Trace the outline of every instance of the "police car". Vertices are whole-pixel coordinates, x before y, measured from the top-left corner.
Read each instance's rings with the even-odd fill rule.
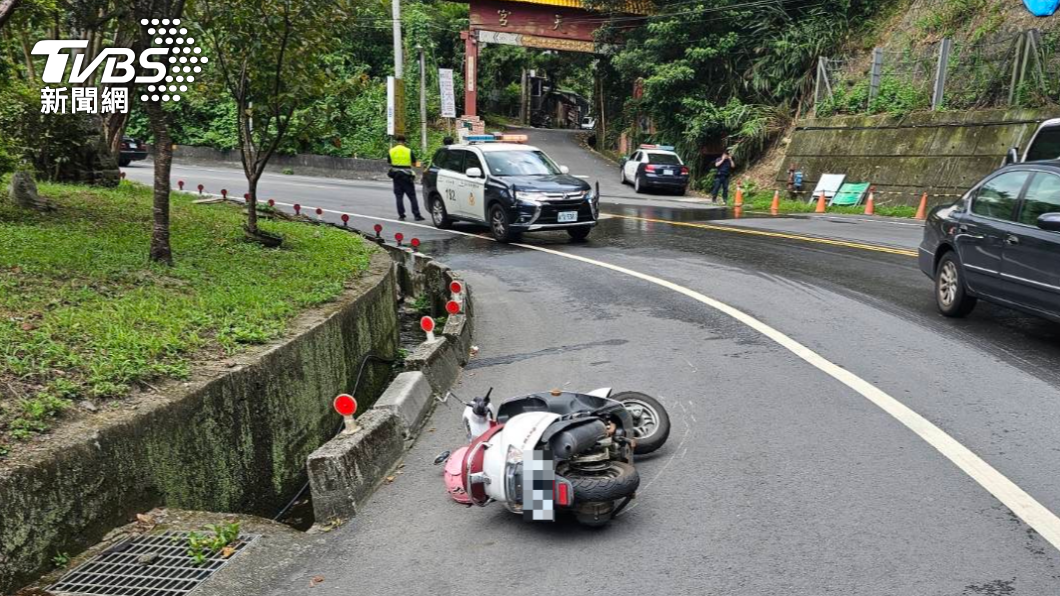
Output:
[[[566,230],[574,240],[584,240],[598,221],[598,199],[587,182],[569,175],[567,166],[558,166],[541,150],[525,144],[526,135],[470,135],[465,144],[450,145],[437,150],[423,176],[423,193],[435,227],[448,229],[455,220],[488,225],[495,239],[502,242],[517,241],[523,232],[543,230]]]
[[[658,189],[669,190],[680,195],[685,194],[689,180],[689,168],[684,165],[672,146],[640,144],[640,148],[624,162],[621,168],[621,183],[632,184],[637,193],[641,193],[648,189]]]

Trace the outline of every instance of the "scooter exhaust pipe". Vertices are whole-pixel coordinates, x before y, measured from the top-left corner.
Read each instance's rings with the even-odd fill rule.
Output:
[[[568,459],[591,448],[606,435],[606,425],[601,420],[593,420],[587,423],[567,428],[550,438],[549,443],[554,459]]]

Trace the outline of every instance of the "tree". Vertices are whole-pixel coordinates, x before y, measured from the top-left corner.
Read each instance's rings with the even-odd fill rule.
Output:
[[[149,119],[154,137],[153,221],[149,255],[150,260],[161,264],[172,265],[173,259],[170,237],[170,181],[172,161],[172,144],[166,112],[162,109],[162,102],[154,95],[141,102]],[[133,49],[137,56],[144,49],[151,47],[151,37],[147,33],[148,27],[140,25],[142,20],[180,19],[184,9],[184,0],[131,0],[137,33],[133,38]],[[130,94],[134,94],[136,87],[130,87]]]
[[[236,104],[239,143],[249,194],[246,230],[251,238],[261,239],[257,218],[257,185],[266,165],[294,124],[307,125],[315,115],[305,113],[329,82],[321,61],[330,48],[329,42],[338,34],[334,28],[350,18],[342,3],[331,0],[199,0],[192,6],[194,20],[208,41],[213,62],[222,75],[225,89]]]
[[[21,2],[21,0],[0,0],[0,29],[7,21]]]

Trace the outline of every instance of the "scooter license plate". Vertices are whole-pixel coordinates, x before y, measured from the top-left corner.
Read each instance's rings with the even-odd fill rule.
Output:
[[[560,223],[577,222],[578,211],[565,211],[558,213],[557,221]]]

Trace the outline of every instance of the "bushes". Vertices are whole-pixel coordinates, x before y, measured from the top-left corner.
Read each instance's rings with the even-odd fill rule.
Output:
[[[20,162],[31,164],[38,177],[49,180],[115,185],[118,180],[117,164],[103,145],[99,125],[92,116],[85,114],[42,114],[40,107],[39,89],[32,89],[19,79],[9,79],[0,83],[0,173],[11,172]]]

